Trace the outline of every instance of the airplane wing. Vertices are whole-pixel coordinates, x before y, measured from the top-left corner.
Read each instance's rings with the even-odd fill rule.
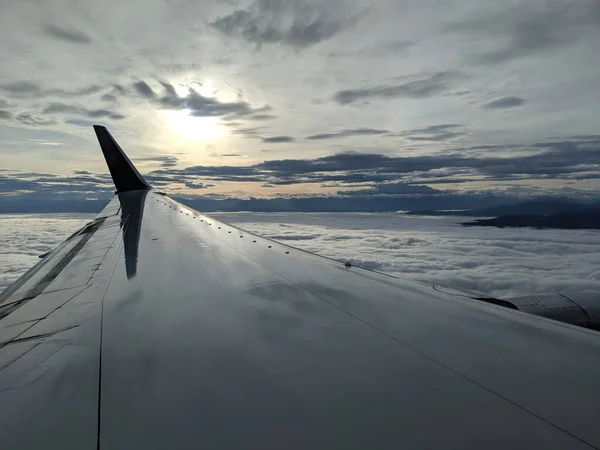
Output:
[[[150,188],[104,127],[95,127],[118,193],[94,220],[70,237],[7,290],[0,299],[0,449],[262,448],[285,449],[512,448],[585,449],[600,448],[600,336],[597,332],[485,302],[467,299],[425,285],[352,267],[265,239],[197,212]]]

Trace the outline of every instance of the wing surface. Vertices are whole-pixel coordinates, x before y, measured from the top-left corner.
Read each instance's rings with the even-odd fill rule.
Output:
[[[523,448],[571,449],[600,447],[600,389],[600,340],[597,332],[435,290],[423,284],[353,268],[262,238],[193,210],[150,188],[120,191],[97,218],[48,255],[0,298],[0,448],[75,448],[79,449],[162,448]]]

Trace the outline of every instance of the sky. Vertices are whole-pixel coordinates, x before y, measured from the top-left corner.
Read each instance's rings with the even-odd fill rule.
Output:
[[[386,197],[409,198],[552,195],[591,198],[600,187],[600,60],[596,57],[600,42],[600,0],[378,0],[367,2],[352,0],[313,1],[309,0],[147,0],[141,1],[3,0],[0,32],[0,210],[40,210],[51,200],[81,211],[99,210],[98,204],[111,197],[113,187],[90,125],[105,124],[150,183],[173,195],[189,198],[223,199],[324,197],[368,199]]]
[[[502,229],[483,227],[463,227],[458,223],[470,219],[463,217],[432,217],[377,213],[254,213],[211,213],[215,218],[277,241],[340,261],[351,261],[354,265],[398,276],[438,283],[473,292],[504,298],[538,294],[565,292],[600,292],[600,230],[566,230]],[[40,260],[38,256],[53,249],[68,236],[93,218],[94,214],[17,214],[2,216],[0,222],[0,291]]]

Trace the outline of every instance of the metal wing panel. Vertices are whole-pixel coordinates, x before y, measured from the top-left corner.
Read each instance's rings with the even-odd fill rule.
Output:
[[[75,233],[3,294],[3,301],[0,305],[0,424],[0,448],[71,448],[75,449],[96,448],[97,442],[100,331],[101,315],[101,299],[105,292],[122,241],[116,238],[121,236],[120,218],[112,208],[113,201],[94,222]]]
[[[125,238],[124,255],[118,262],[104,301],[100,448],[162,448],[166,446],[234,448],[244,447],[323,448],[407,447],[490,448],[583,448],[600,443],[600,435],[593,424],[600,416],[595,403],[600,391],[591,381],[600,375],[596,357],[600,348],[598,334],[490,305],[458,299],[415,283],[355,269],[252,235],[149,192],[136,231]],[[135,272],[127,268],[135,258]]]

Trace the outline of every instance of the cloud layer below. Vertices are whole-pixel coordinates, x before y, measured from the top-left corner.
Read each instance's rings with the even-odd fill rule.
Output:
[[[262,214],[254,213],[222,213],[212,215],[247,230],[299,248],[341,261],[349,261],[364,268],[448,285],[454,287],[503,298],[542,293],[555,293],[561,291],[600,291],[600,232],[591,231],[514,229],[478,228],[465,228],[457,223],[466,218],[405,216],[401,214],[291,213]]]
[[[349,261],[358,266],[399,276],[426,280],[502,298],[523,295],[564,291],[600,291],[600,232],[592,231],[477,228],[465,228],[457,223],[466,218],[405,216],[401,214],[334,213],[216,213],[212,216],[250,231],[302,249],[341,261]],[[75,214],[49,215],[0,215],[0,291],[39,261],[38,255],[51,250],[73,232],[93,218],[92,214]]]
[[[214,216],[248,230],[302,249],[341,261],[348,260],[359,266],[388,273],[436,282],[503,298],[514,296],[564,291],[600,291],[600,232],[587,231],[473,228],[466,229],[457,224],[458,218],[411,217],[398,214],[378,214],[228,213],[214,214]],[[0,220],[0,291],[39,261],[38,256],[54,248],[74,231],[89,221],[94,216],[87,214],[66,214],[62,215],[4,215]]]

